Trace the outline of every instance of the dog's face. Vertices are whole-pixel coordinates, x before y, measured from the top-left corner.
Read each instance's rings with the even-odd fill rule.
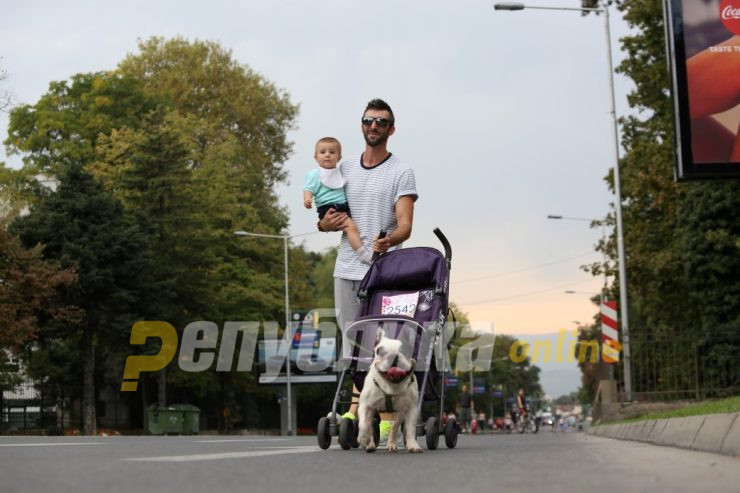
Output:
[[[387,338],[383,330],[378,329],[374,351],[374,359],[372,364],[380,375],[392,383],[398,383],[407,377],[413,370],[415,365],[415,361],[411,356],[411,349],[409,344],[406,344],[401,341]]]

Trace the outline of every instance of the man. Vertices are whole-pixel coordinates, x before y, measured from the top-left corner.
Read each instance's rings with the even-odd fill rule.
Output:
[[[459,397],[458,402],[460,409],[459,416],[460,414],[461,433],[467,433],[470,425],[471,419],[471,397],[466,384],[463,384]]]
[[[511,414],[512,421],[516,426],[520,418],[525,418],[527,414],[526,403],[526,398],[524,388],[520,387],[517,393],[515,403],[515,407],[512,407]]]
[[[526,406],[526,400],[524,388],[519,388],[517,396],[517,406],[522,417],[525,417],[527,413]]]
[[[366,249],[383,253],[400,247],[403,242],[409,238],[412,230],[414,203],[418,197],[416,190],[415,175],[411,168],[387,149],[388,138],[395,133],[395,118],[391,108],[384,100],[374,99],[367,104],[361,120],[361,129],[365,142],[364,152],[359,156],[343,162],[339,166],[341,173],[346,179],[345,191],[352,217]],[[357,290],[369,267],[358,258],[348,242],[347,235],[343,234],[337,256],[334,273],[334,294],[338,325],[343,332],[356,315],[359,305]],[[342,229],[348,217],[346,213],[329,209],[317,226],[320,231],[337,231]],[[356,416],[357,404],[352,404],[348,417]],[[381,434],[391,427],[385,420],[381,425]],[[382,239],[376,238],[382,229],[388,234]],[[345,352],[349,345],[344,343]]]

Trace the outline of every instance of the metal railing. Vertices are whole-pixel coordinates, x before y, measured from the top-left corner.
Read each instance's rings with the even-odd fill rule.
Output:
[[[631,336],[632,355],[633,401],[643,401],[700,400],[725,397],[740,394],[740,358],[736,357],[740,350],[740,331],[728,330],[704,335],[696,333],[680,331],[656,334],[648,333],[638,333]],[[621,368],[616,373],[621,398],[625,399]]]

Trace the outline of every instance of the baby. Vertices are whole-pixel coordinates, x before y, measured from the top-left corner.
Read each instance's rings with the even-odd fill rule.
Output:
[[[319,167],[310,171],[306,176],[304,187],[304,206],[311,209],[314,198],[316,203],[319,219],[323,218],[327,211],[332,208],[339,212],[344,212],[349,216],[343,229],[350,245],[362,262],[369,264],[372,260],[372,253],[365,248],[356,225],[352,219],[344,190],[345,180],[337,166],[341,158],[341,143],[333,137],[323,137],[316,144],[314,157]]]

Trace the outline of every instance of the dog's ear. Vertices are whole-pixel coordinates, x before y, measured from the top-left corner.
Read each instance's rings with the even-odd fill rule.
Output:
[[[376,334],[376,338],[375,343],[376,347],[380,342],[381,339],[385,336],[385,332],[380,328],[378,328]]]

